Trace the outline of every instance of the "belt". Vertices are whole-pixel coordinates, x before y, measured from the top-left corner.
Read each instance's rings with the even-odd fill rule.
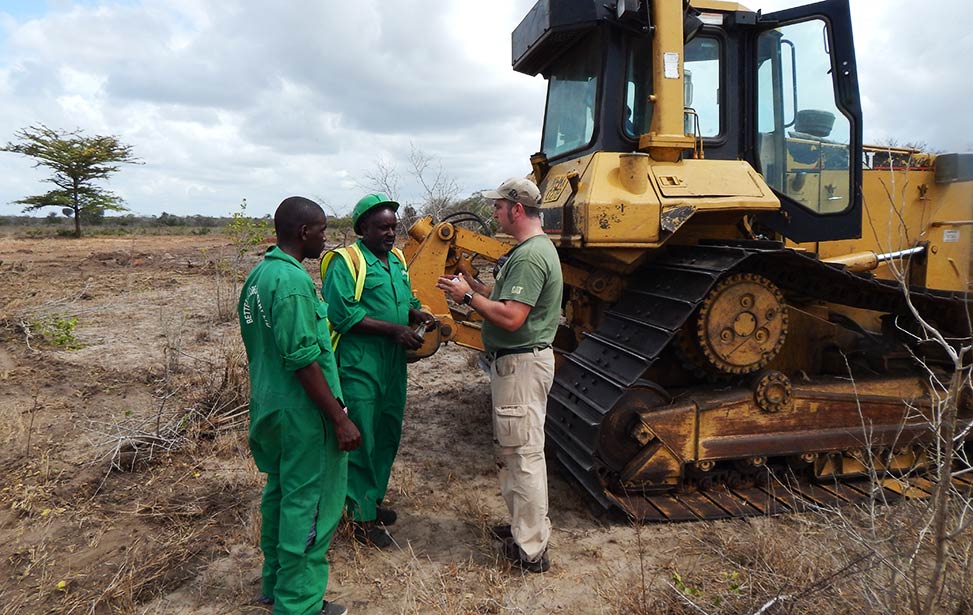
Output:
[[[504,356],[518,354],[532,353],[536,350],[543,350],[550,348],[550,344],[542,346],[536,347],[508,348],[495,350],[491,355],[494,360]]]

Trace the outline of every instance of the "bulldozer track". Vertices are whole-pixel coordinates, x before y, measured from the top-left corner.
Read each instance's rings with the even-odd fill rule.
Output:
[[[711,520],[825,510],[845,505],[870,501],[891,504],[903,499],[923,499],[931,496],[934,486],[930,481],[916,477],[907,480],[885,479],[875,486],[867,479],[814,483],[791,476],[786,480],[769,479],[766,485],[742,488],[718,487],[713,489],[651,496],[609,494],[609,498],[623,509],[634,511],[637,518],[650,522]],[[973,479],[960,476],[952,479],[953,487],[966,492],[973,491]]]
[[[598,456],[600,424],[629,388],[655,385],[642,379],[644,374],[673,342],[714,286],[729,273],[755,273],[773,281],[787,297],[805,297],[909,318],[908,305],[898,284],[818,260],[814,254],[787,249],[777,242],[733,242],[670,247],[632,276],[620,299],[607,311],[597,330],[585,334],[575,350],[564,355],[550,393],[546,430],[553,457],[605,510],[617,506],[647,521],[709,519],[777,513],[801,509],[801,502],[831,501],[855,501],[864,497],[863,488],[847,482],[833,485],[792,482],[787,491],[761,487],[682,492],[677,489],[659,494],[618,494],[606,488],[609,470]],[[926,319],[939,324],[969,324],[969,297],[963,293],[911,288],[911,302]]]

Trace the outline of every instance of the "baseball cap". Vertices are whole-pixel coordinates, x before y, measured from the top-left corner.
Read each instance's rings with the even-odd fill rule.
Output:
[[[492,191],[488,190],[481,193],[483,197],[491,199],[504,199],[520,203],[526,207],[540,207],[541,194],[535,183],[525,178],[510,178],[501,184],[497,189]]]
[[[368,211],[380,205],[384,205],[389,207],[395,212],[399,207],[399,203],[390,199],[384,193],[375,193],[367,195],[359,200],[355,206],[352,215],[352,226],[357,235],[361,233],[358,224],[359,218]]]

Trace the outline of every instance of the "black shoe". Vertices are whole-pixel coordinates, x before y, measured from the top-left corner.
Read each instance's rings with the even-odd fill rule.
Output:
[[[389,533],[384,527],[373,524],[354,523],[354,537],[359,543],[372,545],[382,549],[392,546],[393,541]]]
[[[550,561],[548,555],[547,548],[536,561],[530,561],[525,559],[521,550],[515,541],[511,537],[503,540],[502,552],[511,565],[528,572],[537,573],[547,572],[550,568]]]
[[[320,615],[347,615],[348,609],[343,605],[334,602],[324,601],[322,610],[320,611]]]
[[[389,526],[395,524],[397,518],[397,514],[393,509],[388,508],[376,507],[376,521],[382,525]]]
[[[499,524],[491,527],[489,531],[492,538],[501,542],[509,538],[512,538],[511,524]]]
[[[340,604],[331,602],[324,600],[322,604],[322,609],[320,612],[321,615],[347,615],[348,611],[347,608]],[[260,595],[256,600],[257,603],[264,606],[273,606],[275,602],[273,597],[265,595]]]

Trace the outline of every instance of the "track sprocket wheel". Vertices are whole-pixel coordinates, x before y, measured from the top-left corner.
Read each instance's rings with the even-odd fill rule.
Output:
[[[712,289],[702,303],[697,320],[696,340],[708,366],[727,374],[747,374],[755,372],[766,366],[779,353],[787,334],[787,312],[781,292],[771,281],[757,274],[744,273],[728,276]]]
[[[781,372],[774,370],[767,370],[757,375],[754,382],[754,396],[756,404],[764,411],[770,413],[776,413],[791,407],[792,387],[789,379]]]

